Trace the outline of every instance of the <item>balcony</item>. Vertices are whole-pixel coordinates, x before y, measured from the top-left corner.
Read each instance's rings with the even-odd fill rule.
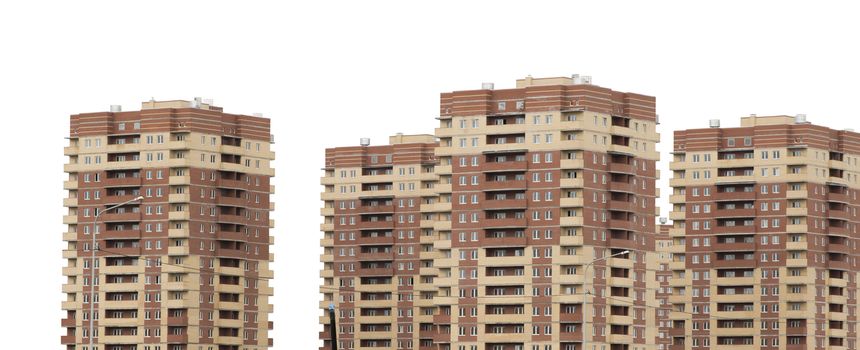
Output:
[[[633,193],[636,191],[635,190],[632,183],[629,183],[613,181],[609,183],[609,190],[615,192],[620,192]]]
[[[718,208],[714,213],[714,217],[717,218],[743,217],[747,217],[751,218],[756,216],[756,212],[755,208],[750,208],[720,209]]]
[[[190,235],[188,229],[169,229],[168,232],[168,237],[171,238],[186,238],[190,237]]]
[[[807,231],[807,225],[803,224],[789,224],[786,226],[787,232],[792,233],[806,233]]]
[[[635,174],[635,169],[632,164],[619,163],[615,163],[609,162],[608,167],[609,172],[618,173],[631,174]]]
[[[788,258],[790,259],[786,259],[786,266],[789,267],[807,267],[807,258],[797,259]]]
[[[485,209],[502,209],[523,208],[527,208],[527,202],[525,198],[521,199],[515,199],[493,200],[485,200],[483,207]]]
[[[755,250],[755,241],[749,242],[740,241],[730,242],[719,242],[714,244],[714,251],[751,251]]]
[[[609,210],[617,211],[634,212],[637,207],[631,202],[619,200],[610,200],[608,203]]]
[[[527,162],[525,161],[509,161],[505,162],[487,162],[482,165],[481,170],[485,172],[508,171],[524,171],[528,169]]]
[[[387,252],[359,252],[357,256],[357,260],[366,261],[389,261],[394,259],[394,250]]]
[[[524,180],[509,180],[507,181],[489,181],[484,183],[482,190],[487,191],[503,190],[526,189],[528,183]]]
[[[394,244],[394,235],[388,236],[372,236],[360,237],[357,241],[359,245],[381,245]]]
[[[850,197],[845,193],[833,192],[831,192],[827,194],[827,199],[829,202],[850,203],[851,201]]]
[[[736,225],[732,226],[728,225],[718,225],[712,228],[713,233],[720,234],[739,233],[737,234],[744,233],[754,233],[756,229],[756,225]]]
[[[126,202],[131,201],[138,197],[137,195],[129,194],[125,195],[109,195],[105,197],[103,202],[105,205],[109,205],[122,203]]]
[[[560,201],[560,207],[564,208],[573,207],[583,207],[584,203],[583,198],[579,197],[581,198],[561,198]]]
[[[669,219],[674,221],[675,220],[685,220],[686,216],[686,212],[680,211],[671,211],[669,214]]]
[[[786,192],[786,195],[788,199],[806,199],[807,197],[807,191],[805,190],[790,190]]]
[[[218,222],[222,223],[226,223],[237,224],[242,225],[246,223],[246,221],[245,217],[241,215],[223,214],[218,214]]]
[[[130,246],[128,247],[108,247],[101,249],[98,253],[99,256],[137,256],[141,255],[141,247]]]
[[[189,247],[187,246],[169,246],[168,249],[168,255],[170,256],[174,256],[189,255]]]
[[[560,226],[563,227],[568,227],[583,226],[583,217],[581,216],[564,216],[560,218]]]
[[[364,267],[359,270],[359,275],[363,277],[370,276],[394,276],[394,267],[390,267],[364,268]]]
[[[189,185],[190,183],[190,177],[188,176],[169,176],[169,185]]]
[[[61,336],[61,344],[75,344],[76,340],[76,336],[73,334],[69,335],[67,335]]]
[[[845,244],[841,244],[831,243],[827,247],[829,252],[841,253],[846,254],[852,254],[851,249],[852,248]]]
[[[394,213],[394,205],[363,205],[357,208],[357,212],[361,214],[384,213]]]
[[[560,181],[560,187],[563,188],[580,188],[584,187],[584,182],[582,178],[562,178]]]
[[[178,221],[182,220],[186,221],[190,219],[190,215],[189,212],[185,211],[170,211],[168,215],[168,219],[172,221]]]
[[[631,231],[636,228],[635,224],[631,220],[615,219],[609,219],[608,222],[608,226],[610,229],[621,230]]]
[[[584,167],[584,163],[583,159],[562,159],[560,162],[560,167],[563,169],[583,169]]]
[[[394,227],[394,220],[378,220],[376,221],[362,221],[357,224],[357,229],[362,230],[377,230],[381,231],[392,230]]]
[[[756,259],[733,259],[729,260],[721,259],[714,259],[713,262],[713,266],[717,268],[752,268],[756,267]]]
[[[808,208],[792,208],[790,207],[786,209],[786,216],[807,216],[808,214]]]
[[[501,218],[497,219],[493,218],[488,218],[484,220],[484,228],[494,228],[517,227],[527,227],[527,219],[523,217],[524,218]]]
[[[527,239],[524,235],[519,237],[485,237],[481,239],[482,246],[487,247],[493,247],[516,246],[523,246],[527,245]]]
[[[745,191],[723,192],[718,191],[713,194],[714,201],[751,201],[756,199],[756,192],[750,191]]]
[[[579,236],[561,236],[560,239],[560,245],[569,245],[578,246],[583,245],[584,240],[582,235],[577,235]]]
[[[112,211],[104,214],[100,216],[100,222],[118,222],[141,221],[141,212],[133,212],[117,213]]]
[[[222,188],[240,189],[244,189],[248,186],[245,181],[240,180],[217,178],[217,187]]]
[[[843,210],[835,210],[831,209],[830,211],[829,209],[827,216],[832,219],[842,220],[846,220],[846,221],[851,219],[851,215],[847,211]],[[803,214],[801,215],[805,215],[807,214]]]

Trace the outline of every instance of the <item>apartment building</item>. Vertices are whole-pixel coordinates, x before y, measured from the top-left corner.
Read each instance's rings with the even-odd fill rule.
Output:
[[[435,204],[436,160],[434,153],[437,143],[432,135],[398,135],[390,137],[389,145],[369,147],[369,139],[362,139],[361,146],[326,149],[324,176],[320,179],[325,191],[321,195],[324,205],[321,213],[324,219],[321,229],[325,234],[320,243],[324,248],[321,293],[324,297],[319,308],[327,310],[332,304],[336,311],[336,329],[330,328],[328,314],[319,318],[325,329],[320,334],[324,346],[320,349],[331,349],[331,331],[337,331],[337,349],[432,349],[435,288],[433,284],[437,272],[433,267],[435,234],[432,221],[426,220],[421,209]]]
[[[860,136],[856,132],[835,130],[806,122],[805,115],[741,118],[740,127],[721,128],[715,119],[709,128],[675,131],[673,148],[671,193],[673,227],[669,231],[674,243],[670,248],[673,254],[670,303],[672,307],[671,349],[857,349],[857,243]]]
[[[493,84],[485,84],[482,89],[441,93],[439,125],[435,133],[441,143],[437,149],[438,203],[431,215],[438,238],[434,245],[440,256],[433,265],[438,269],[434,344],[441,350],[582,350],[653,349],[656,335],[653,282],[657,268],[655,248],[655,198],[659,192],[655,187],[658,136],[654,97],[620,92],[590,84],[590,78],[576,76],[569,78],[528,78],[517,80],[516,88],[495,90]]]
[[[274,207],[271,201],[274,154],[271,150],[270,120],[260,117],[225,113],[208,101],[197,99],[190,101],[146,101],[138,111],[121,111],[120,106],[112,106],[109,112],[75,114],[70,117],[69,146],[65,148],[68,198],[63,201],[69,212],[62,222],[67,225],[64,275],[68,280],[61,289],[66,296],[62,308],[67,315],[60,321],[67,334],[60,339],[65,349],[102,350],[262,350],[273,346],[269,337],[273,273],[270,269],[273,221],[268,218]],[[96,329],[90,333],[91,317]],[[98,260],[90,260],[94,249]]]
[[[672,343],[672,339],[669,335],[672,325],[669,316],[671,309],[671,305],[669,301],[672,291],[670,284],[673,272],[669,266],[672,260],[671,248],[673,240],[669,232],[673,225],[667,223],[666,217],[660,217],[660,223],[656,226],[655,246],[657,254],[658,263],[658,270],[655,272],[656,282],[648,288],[655,288],[656,306],[656,322],[658,331],[654,342],[658,350],[667,350]]]

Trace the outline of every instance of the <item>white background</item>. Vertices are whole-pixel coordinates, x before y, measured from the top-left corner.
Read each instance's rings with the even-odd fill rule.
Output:
[[[674,129],[706,127],[709,118],[722,118],[724,126],[736,126],[740,116],[807,113],[810,121],[835,128],[856,128],[860,23],[850,2],[737,2],[643,1],[557,2],[435,1],[417,5],[410,2],[326,1],[255,4],[248,2],[116,2],[86,3],[32,1],[18,4],[7,1],[0,4],[0,138],[1,230],[0,331],[3,349],[59,349],[61,311],[62,215],[64,148],[70,114],[107,110],[110,104],[122,104],[125,110],[138,109],[142,100],[212,98],[229,113],[263,113],[272,119],[277,151],[275,256],[275,343],[277,349],[312,349],[318,346],[319,227],[319,181],[325,146],[357,145],[361,136],[383,145],[393,133],[433,133],[440,91],[478,89],[482,82],[496,82],[496,88],[511,88],[516,78],[590,74],[597,85],[656,96],[662,136],[662,186],[668,185],[667,159]],[[661,207],[666,216],[668,188],[662,187]]]

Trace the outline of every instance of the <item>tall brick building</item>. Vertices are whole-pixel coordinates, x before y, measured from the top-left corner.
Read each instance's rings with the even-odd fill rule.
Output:
[[[720,128],[717,120],[708,128],[676,131],[673,148],[671,194],[673,227],[670,231],[673,252],[671,288],[672,349],[722,348],[743,349],[857,349],[857,257],[858,161],[860,154],[860,135],[850,131],[840,131],[807,123],[804,115],[741,118],[741,127]]]
[[[325,233],[321,243],[324,249],[321,259],[325,266],[321,274],[324,282],[320,290],[324,297],[320,308],[327,309],[332,303],[337,311],[338,349],[380,348],[385,349],[431,349],[434,287],[432,283],[437,271],[433,267],[435,236],[430,221],[423,219],[421,208],[434,201],[436,139],[431,135],[397,135],[391,137],[389,146],[373,146],[340,147],[327,150],[322,183],[324,187],[322,214],[325,220],[320,229]],[[327,326],[320,334],[326,350],[331,347],[327,314],[319,320]]]
[[[273,221],[268,218],[272,208],[270,178],[274,176],[269,119],[224,113],[221,108],[198,99],[191,101],[144,101],[141,110],[124,112],[116,105],[110,111],[71,115],[69,145],[65,150],[69,163],[65,165],[68,215],[62,221],[69,226],[63,237],[69,246],[62,254],[68,265],[62,270],[68,282],[62,287],[67,299],[61,305],[67,316],[60,322],[67,334],[60,339],[66,349],[88,349],[91,339],[99,350],[261,350],[273,345],[268,333],[272,326],[269,321],[272,272],[270,268]],[[89,318],[94,317],[95,331],[89,334]],[[97,260],[93,265],[89,254],[96,248]],[[92,227],[98,212],[102,212],[93,231]],[[96,247],[91,245],[92,234],[97,236]],[[104,213],[110,206],[127,203]],[[95,288],[96,296],[90,299],[91,288]],[[92,302],[96,313],[89,315]],[[94,267],[96,279],[89,278]]]
[[[654,280],[657,267],[654,221],[658,154],[654,148],[659,139],[654,98],[591,85],[587,77],[533,79],[529,77],[517,81],[517,88],[497,90],[489,83],[479,90],[459,91],[441,94],[439,126],[434,134],[439,143],[427,165],[417,164],[429,170],[420,193],[393,187],[395,180],[366,179],[362,176],[382,166],[368,161],[369,154],[386,154],[390,149],[358,148],[334,149],[327,152],[323,216],[324,308],[333,300],[338,304],[341,346],[347,349],[358,348],[489,350],[558,349],[652,349],[657,332],[655,311],[648,302],[656,296],[648,281]],[[399,231],[398,223],[361,230],[365,221],[383,221],[399,216],[395,208],[355,215],[356,227],[337,226],[351,221],[347,211],[339,217],[339,201],[354,202],[357,208],[374,207],[373,192],[381,189],[389,199],[420,196],[425,201],[421,211],[421,264],[420,279],[428,283],[413,294],[421,299],[420,320],[411,320],[418,342],[402,343],[406,338],[393,332],[395,320],[387,318],[359,319],[359,313],[387,314],[401,311],[393,302],[358,299],[379,291],[382,298],[411,288],[394,286],[394,275],[415,273],[389,270],[399,260],[382,248],[390,265],[357,255],[366,248],[358,240],[371,232]],[[362,267],[390,277],[351,277]],[[332,161],[342,152],[355,154],[345,166]],[[354,232],[356,241],[337,244],[340,237]],[[396,241],[388,239],[382,245],[393,248]],[[368,289],[356,294],[359,281]],[[320,336],[325,339],[331,334],[328,328]]]

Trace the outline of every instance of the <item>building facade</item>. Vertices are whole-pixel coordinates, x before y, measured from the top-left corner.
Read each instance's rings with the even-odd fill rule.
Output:
[[[656,226],[655,246],[657,251],[658,269],[655,273],[656,280],[654,284],[656,300],[656,322],[658,330],[655,340],[657,350],[667,350],[672,343],[672,338],[668,335],[673,325],[668,315],[671,311],[671,304],[668,302],[672,292],[670,285],[673,271],[669,267],[673,256],[671,250],[673,240],[669,232],[673,225],[662,223],[667,218],[661,218],[661,223]]]
[[[495,90],[490,84],[476,90],[441,93],[440,124],[435,133],[441,143],[436,151],[439,203],[450,203],[450,210],[436,213],[438,240],[435,245],[441,257],[434,262],[438,270],[435,324],[438,330],[435,340],[439,350],[505,350],[652,349],[656,332],[654,310],[646,302],[654,299],[654,290],[648,287],[656,269],[654,242],[657,190],[655,186],[658,136],[654,97],[619,92],[589,84],[590,78],[521,78],[514,89]]]
[[[320,179],[325,191],[321,195],[324,204],[321,230],[325,233],[320,245],[324,246],[321,294],[324,299],[319,307],[325,310],[332,304],[336,311],[337,349],[432,349],[434,279],[436,271],[433,267],[435,237],[431,221],[425,219],[421,209],[435,202],[435,138],[431,135],[401,135],[391,136],[389,146],[369,146],[369,139],[360,146],[331,148],[326,150],[324,176]],[[320,334],[324,346],[320,349],[330,349],[331,328],[329,324],[329,315],[319,318],[325,329]]]
[[[657,143],[655,99],[645,95],[618,92],[590,84],[590,78],[521,78],[514,89],[497,90],[488,83],[482,89],[441,94],[439,125],[434,136],[402,137],[385,146],[342,147],[327,150],[323,181],[323,277],[321,310],[336,307],[338,346],[343,349],[530,350],[577,350],[654,349],[657,321],[652,283],[658,270],[655,217]],[[321,338],[326,349],[332,331],[323,315]]]
[[[669,231],[674,243],[670,248],[673,254],[670,303],[672,307],[671,349],[731,348],[736,349],[856,349],[857,255],[858,159],[860,155],[860,135],[850,131],[839,131],[807,123],[803,114],[795,117],[782,116],[741,118],[741,127],[720,128],[717,120],[708,128],[676,131],[671,166],[674,178],[670,179],[673,227]]]
[[[273,345],[269,337],[273,273],[270,269],[273,223],[270,219],[273,169],[270,163],[274,158],[269,120],[261,117],[230,114],[197,98],[193,101],[144,101],[141,110],[122,112],[117,105],[107,112],[77,114],[70,117],[69,146],[64,150],[69,162],[65,165],[68,215],[63,218],[68,229],[62,236],[69,246],[62,253],[68,265],[62,271],[68,280],[62,289],[66,296],[62,306],[67,316],[60,321],[67,334],[60,339],[66,349],[88,349],[91,339],[99,350],[261,350]],[[89,255],[96,248],[97,259],[93,265]],[[95,332],[89,333],[90,316],[95,324]],[[91,269],[95,269],[96,279],[90,280]],[[104,210],[121,203],[127,203],[109,211]],[[91,246],[92,235],[96,235],[96,246]],[[96,312],[90,315],[91,302]],[[95,298],[89,298],[94,287]]]

